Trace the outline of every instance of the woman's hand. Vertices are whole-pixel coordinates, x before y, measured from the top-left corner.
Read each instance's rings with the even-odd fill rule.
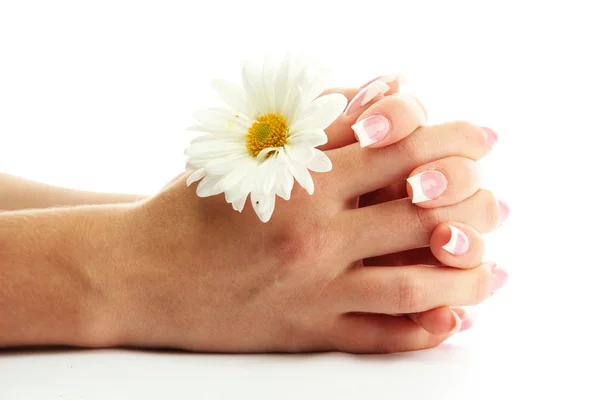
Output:
[[[104,314],[116,317],[109,325],[117,327],[110,337],[111,343],[120,345],[183,348],[192,350],[237,352],[339,350],[354,352],[391,352],[432,347],[444,341],[450,334],[433,335],[412,320],[423,320],[419,313],[447,305],[473,305],[487,299],[506,274],[489,263],[481,264],[482,244],[479,235],[497,228],[501,220],[500,207],[491,192],[479,190],[478,171],[468,162],[488,153],[487,130],[463,121],[419,129],[416,119],[405,116],[401,97],[389,96],[372,106],[389,120],[389,134],[401,142],[379,149],[362,149],[358,143],[327,152],[335,167],[331,173],[315,176],[316,192],[312,197],[296,186],[290,202],[279,201],[270,223],[262,224],[251,212],[235,213],[221,196],[202,199],[195,197],[194,188],[185,186],[185,174],[148,201],[136,204],[127,217],[131,230],[125,243],[115,243],[115,253],[121,255],[118,262],[119,280],[110,286],[108,298],[114,299],[114,308]],[[447,179],[446,191],[438,196],[439,208],[418,207],[408,198],[358,208],[359,196],[405,181],[418,168],[439,167]],[[449,225],[459,229],[470,240],[466,253],[444,256],[461,269],[397,262],[405,254],[431,245],[431,253],[440,255],[451,233]],[[452,178],[457,171],[466,179],[458,185]],[[412,318],[397,314],[412,314]]]

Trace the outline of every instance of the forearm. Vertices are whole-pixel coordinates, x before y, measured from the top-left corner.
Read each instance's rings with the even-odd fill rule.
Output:
[[[111,268],[117,268],[120,255],[116,249],[127,224],[128,206],[92,206],[47,210],[38,210],[0,213],[0,347],[39,345],[104,346],[117,334],[107,331],[112,329],[108,320],[114,316],[113,302],[107,289]]]
[[[76,190],[49,185],[5,174],[0,173],[0,211],[6,210],[34,209],[67,206],[106,204],[124,203],[137,201],[145,198],[145,196],[132,194],[124,194],[102,193]]]

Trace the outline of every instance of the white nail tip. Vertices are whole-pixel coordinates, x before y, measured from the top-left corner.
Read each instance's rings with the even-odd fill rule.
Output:
[[[365,127],[364,129],[364,124],[365,122],[368,118],[355,123],[352,127],[352,128],[356,134],[359,141],[361,147],[366,147],[378,141],[372,139],[367,133]]]
[[[373,82],[368,86],[365,89],[366,92],[362,100],[360,105],[363,106],[373,100],[377,95],[385,93],[391,89],[385,82],[378,80]]]
[[[421,177],[424,173],[420,173],[411,177],[406,180],[410,185],[412,189],[412,203],[419,203],[431,200],[432,199],[424,194],[422,185],[421,181]]]
[[[462,322],[460,318],[456,312],[452,310],[450,310],[454,318],[455,322],[455,324],[453,328],[449,333],[449,335],[451,335],[455,334],[460,331],[460,330],[462,326]]]
[[[467,249],[468,247],[468,239],[465,233],[453,226],[449,225],[451,232],[451,237],[449,241],[446,245],[442,246],[443,249],[450,253],[454,255],[459,255],[464,254],[465,243],[461,243],[460,249],[458,249],[459,245],[459,240],[463,241],[467,241]]]

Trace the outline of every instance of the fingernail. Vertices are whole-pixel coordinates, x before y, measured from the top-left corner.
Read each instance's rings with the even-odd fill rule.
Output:
[[[449,226],[451,233],[450,239],[446,245],[442,246],[443,249],[454,255],[463,255],[468,251],[469,247],[469,241],[468,237],[464,232],[457,228],[449,224]]]
[[[418,203],[431,200],[437,198],[447,189],[448,182],[444,174],[438,171],[432,170],[434,171],[426,171],[408,178],[407,181],[410,185],[412,189],[412,203]]]
[[[505,222],[508,217],[510,213],[510,209],[508,205],[508,204],[502,201],[498,201],[499,208],[500,212],[500,225],[501,225]]]
[[[461,327],[459,332],[463,332],[469,329],[473,326],[473,319],[467,314],[465,314],[461,319]]]
[[[458,314],[455,311],[451,310],[450,310],[454,318],[454,326],[450,332],[449,331],[449,335],[452,335],[462,330],[462,321]]]
[[[362,89],[366,87],[370,84],[376,81],[380,81],[385,83],[387,84],[395,81],[399,79],[398,75],[386,75],[384,76],[380,76],[369,81],[360,87],[360,89]],[[404,82],[404,80],[402,77],[402,82]]]
[[[486,127],[482,127],[483,131],[485,135],[485,142],[488,149],[492,149],[493,147],[496,143],[498,139],[498,135],[495,131],[490,128]]]
[[[361,147],[365,147],[369,145],[383,140],[387,135],[390,129],[390,123],[388,119],[381,115],[372,115],[354,124],[352,127],[360,143]]]
[[[348,105],[344,113],[345,116],[352,114],[368,103],[376,97],[377,95],[386,93],[390,88],[384,81],[375,80],[359,92]]]
[[[494,268],[492,272],[491,283],[491,294],[493,294],[497,291],[504,286],[507,281],[508,277],[508,275],[506,271],[500,268]]]

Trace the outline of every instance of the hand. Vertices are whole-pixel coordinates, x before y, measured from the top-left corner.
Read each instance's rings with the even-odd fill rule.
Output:
[[[381,267],[386,256],[431,245],[434,253],[439,251],[449,228],[439,224],[446,221],[462,230],[469,237],[472,250],[464,266],[479,265],[481,242],[477,232],[488,232],[497,227],[501,217],[497,201],[489,191],[477,191],[478,181],[474,177],[466,190],[456,190],[451,169],[464,164],[448,162],[446,202],[458,204],[428,209],[414,206],[408,198],[357,209],[359,196],[402,181],[416,168],[452,155],[476,160],[488,152],[485,129],[463,122],[420,128],[409,126],[396,97],[388,97],[371,106],[390,118],[390,135],[403,141],[379,150],[362,149],[356,144],[329,151],[334,168],[330,173],[315,176],[316,193],[311,197],[296,187],[290,202],[279,202],[272,220],[264,225],[250,212],[235,214],[221,196],[199,200],[181,177],[152,199],[137,205],[126,216],[130,230],[127,241],[114,244],[116,254],[122,255],[118,263],[119,283],[106,286],[115,305],[105,312],[108,326],[117,327],[108,340],[116,345],[173,347],[204,351],[291,351],[340,350],[354,352],[385,352],[427,348],[441,343],[448,335],[433,335],[407,317],[388,315],[417,313],[447,305],[472,305],[485,300],[492,293],[494,278],[503,273],[488,263],[470,269],[436,268],[421,265],[394,267],[394,262]],[[363,259],[368,259],[378,266],[364,267]]]

